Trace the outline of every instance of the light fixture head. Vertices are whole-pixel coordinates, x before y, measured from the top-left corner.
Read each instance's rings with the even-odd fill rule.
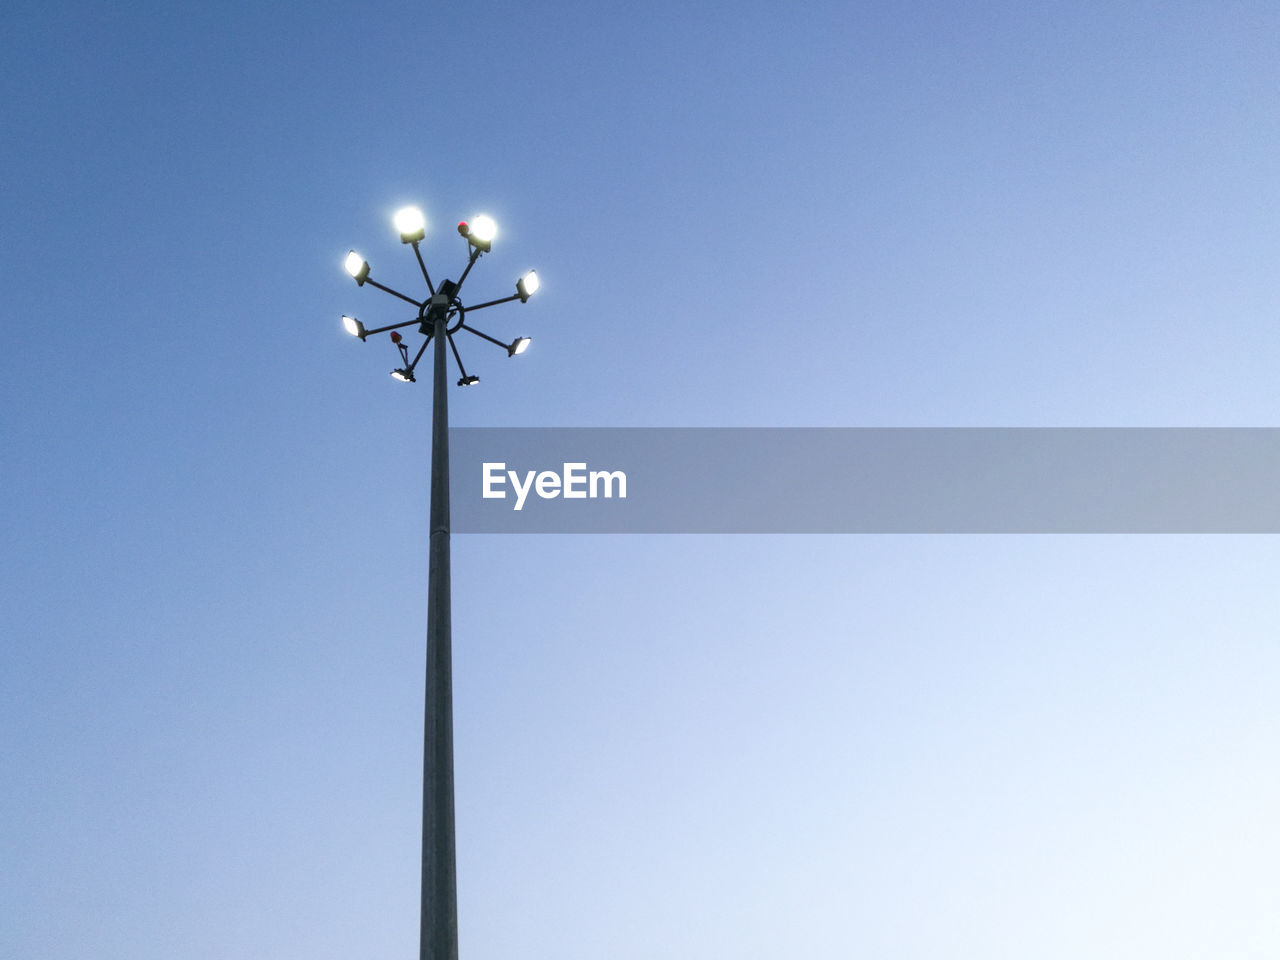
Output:
[[[486,215],[480,214],[472,219],[468,227],[467,238],[471,244],[481,251],[486,251],[490,250],[497,231],[496,225],[492,218]]]
[[[525,337],[518,337],[507,347],[509,356],[513,357],[523,353],[528,347],[531,342],[531,338]]]
[[[361,321],[351,316],[343,315],[342,322],[345,330],[351,335],[360,338],[363,342],[366,337],[366,331]]]
[[[475,384],[479,382],[479,377],[475,375],[471,375],[460,378],[457,382],[457,386],[467,386]]]
[[[414,243],[423,239],[426,225],[425,218],[421,210],[416,207],[411,206],[400,209],[394,216],[394,223],[403,243]]]
[[[400,368],[395,370],[391,371],[391,376],[395,379],[402,382],[415,382],[415,378],[411,369],[405,368]]]
[[[369,274],[370,269],[368,264],[356,251],[352,250],[348,254],[344,262],[344,267],[351,277],[355,279],[358,285],[363,285]]]
[[[520,298],[522,303],[527,302],[529,297],[536,293],[540,286],[539,278],[534,270],[530,270],[516,282],[517,294]]]

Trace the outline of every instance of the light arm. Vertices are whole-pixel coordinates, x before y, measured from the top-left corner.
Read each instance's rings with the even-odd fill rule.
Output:
[[[472,268],[481,255],[481,251],[477,248],[472,248],[467,265],[456,284],[455,295],[457,291],[461,289],[463,283]]]
[[[505,349],[509,349],[509,345],[498,340],[476,329],[466,325],[463,323],[462,328],[485,340],[486,340]]]
[[[418,241],[413,241],[412,244],[413,249],[429,291],[433,296],[436,292],[431,280],[426,266],[420,252]]]
[[[368,336],[413,325],[419,325],[421,321],[417,317],[415,319],[370,330],[365,330],[362,339]]]
[[[473,306],[465,307],[468,312],[521,299],[520,294],[515,294],[510,296],[490,301]]]
[[[422,303],[411,298],[399,292],[377,282],[370,277],[366,277],[364,282],[407,302],[421,309]]]
[[[432,339],[434,335],[428,335],[408,368],[412,372],[421,358],[425,350]]]
[[[448,341],[463,377],[465,379],[467,375],[460,356],[451,334],[447,335]]]

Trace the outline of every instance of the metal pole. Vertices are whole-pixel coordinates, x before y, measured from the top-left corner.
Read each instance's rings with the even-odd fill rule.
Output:
[[[451,671],[448,415],[447,410],[446,317],[443,308],[434,317],[434,351],[427,648],[425,700],[420,950],[420,960],[454,960],[458,958]]]

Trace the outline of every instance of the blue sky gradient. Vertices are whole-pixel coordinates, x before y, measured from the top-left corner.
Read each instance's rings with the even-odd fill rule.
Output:
[[[535,338],[517,361],[477,341],[465,355],[482,386],[450,395],[458,426],[1273,426],[1277,424],[1280,11],[1265,2],[713,5],[329,4],[100,5],[17,1],[0,40],[0,209],[7,344],[0,354],[0,533],[0,954],[41,960],[416,955],[429,392],[386,377],[398,358],[384,338],[360,345],[340,330],[342,312],[376,325],[403,317],[388,297],[353,286],[340,261],[355,246],[387,282],[415,290],[416,268],[389,225],[397,206],[418,202],[431,223],[424,250],[435,276],[457,275],[465,255],[452,223],[485,210],[501,232],[467,284],[471,297],[501,296],[532,265],[544,282],[535,300],[484,314],[489,333]],[[528,537],[454,538],[454,626],[461,954],[467,958],[1274,957],[1280,948],[1277,541],[1267,537]]]

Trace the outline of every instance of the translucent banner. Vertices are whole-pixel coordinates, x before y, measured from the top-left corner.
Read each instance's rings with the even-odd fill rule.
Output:
[[[1280,429],[908,428],[457,428],[450,431],[452,531],[467,533],[1280,533]]]

